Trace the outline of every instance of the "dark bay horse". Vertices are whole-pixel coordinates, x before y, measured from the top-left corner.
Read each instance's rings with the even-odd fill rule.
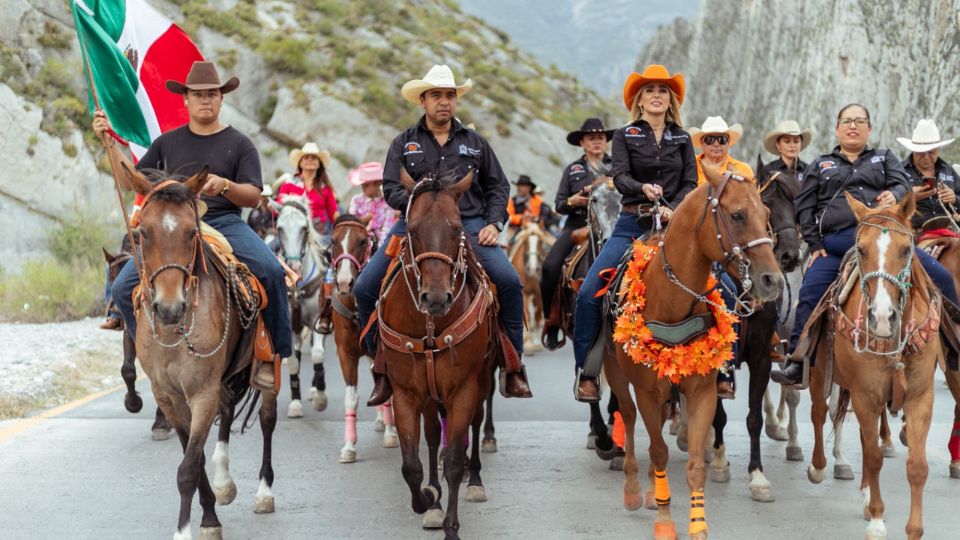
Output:
[[[237,489],[229,471],[228,443],[236,407],[247,402],[249,419],[260,401],[259,416],[263,437],[263,453],[254,512],[274,512],[272,453],[272,437],[277,417],[276,393],[251,391],[250,378],[253,355],[253,332],[245,332],[245,327],[256,322],[257,301],[238,298],[240,286],[233,286],[238,269],[232,264],[227,265],[225,278],[216,270],[213,251],[202,237],[197,198],[208,177],[208,168],[182,182],[167,179],[155,185],[141,173],[124,167],[124,174],[135,191],[146,196],[142,206],[140,230],[142,255],[142,301],[137,316],[136,348],[158,404],[175,429],[185,452],[176,476],[181,502],[175,538],[191,538],[191,505],[198,490],[202,514],[200,528],[201,538],[222,538],[222,527],[215,512],[214,503],[229,504],[235,498]],[[212,460],[214,471],[212,487],[205,470],[204,444],[219,413],[219,437]]]
[[[463,442],[470,427],[473,433],[466,500],[485,501],[486,497],[480,475],[480,429],[484,414],[483,406],[492,386],[492,372],[502,351],[496,318],[495,296],[486,277],[475,256],[460,217],[457,201],[473,182],[473,172],[460,179],[427,175],[416,184],[401,167],[401,182],[411,193],[406,213],[407,234],[398,257],[400,266],[388,273],[378,306],[380,339],[387,368],[394,390],[393,401],[403,460],[402,472],[411,492],[413,510],[417,513],[440,511],[439,500],[442,491],[438,480],[437,459],[440,435],[438,408],[442,401],[447,421],[447,450],[444,457],[443,474],[447,481],[448,501],[443,526],[446,538],[459,538],[458,502],[460,485],[464,475],[466,454]],[[422,487],[423,469],[419,455],[421,416],[428,447],[428,484]]]

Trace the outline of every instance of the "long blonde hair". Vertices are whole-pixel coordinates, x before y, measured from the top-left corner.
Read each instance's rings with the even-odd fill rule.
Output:
[[[665,119],[667,123],[671,122],[682,128],[682,119],[680,111],[680,104],[677,94],[668,86],[667,88],[670,95],[670,103],[665,115]],[[640,97],[644,89],[651,84],[659,84],[656,82],[652,82],[641,87],[634,97],[631,109],[631,122],[635,122],[641,118],[643,111],[640,105]]]

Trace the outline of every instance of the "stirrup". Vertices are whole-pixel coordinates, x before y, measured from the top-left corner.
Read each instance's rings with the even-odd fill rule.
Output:
[[[573,388],[573,392],[575,400],[584,403],[599,403],[603,398],[601,381],[599,376],[595,378],[597,389],[597,400],[588,400],[581,397],[579,391],[579,384],[584,370],[581,368],[577,370]]]
[[[801,382],[798,384],[780,384],[784,388],[802,390],[806,390],[809,386],[809,380],[811,368],[809,359],[805,358],[802,363],[802,373]],[[794,362],[790,354],[788,355],[785,360],[784,366],[789,365],[789,363]]]

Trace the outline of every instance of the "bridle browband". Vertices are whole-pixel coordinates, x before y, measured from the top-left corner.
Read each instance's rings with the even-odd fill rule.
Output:
[[[341,261],[346,260],[353,266],[355,270],[359,273],[370,258],[372,254],[373,242],[375,237],[360,221],[343,221],[334,225],[334,230],[339,227],[353,227],[361,230],[363,234],[367,236],[368,242],[364,253],[361,260],[359,259],[346,250],[332,260],[331,267],[336,269]],[[331,242],[329,249],[332,251],[334,242]]]

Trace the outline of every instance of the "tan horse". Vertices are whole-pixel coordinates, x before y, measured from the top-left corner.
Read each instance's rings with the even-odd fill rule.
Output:
[[[768,209],[763,205],[754,180],[739,178],[705,165],[708,181],[687,195],[673,215],[663,239],[663,247],[641,275],[648,292],[643,315],[645,320],[673,324],[707,312],[708,306],[693,295],[704,294],[713,261],[721,262],[726,270],[743,281],[755,279],[749,292],[754,299],[764,302],[779,298],[783,280],[767,232]],[[634,362],[621,348],[609,340],[604,365],[609,384],[619,401],[625,427],[624,505],[627,510],[639,510],[642,502],[634,440],[634,431],[638,408],[650,439],[649,487],[645,495],[650,503],[656,502],[658,512],[654,526],[654,539],[676,539],[675,525],[670,513],[670,500],[666,472],[669,451],[662,435],[667,409],[664,405],[670,400],[671,382],[645,365]],[[679,385],[687,400],[689,454],[686,469],[687,483],[691,493],[689,533],[692,539],[701,540],[707,537],[704,493],[705,465],[705,447],[716,409],[716,370],[706,375],[694,375],[684,378]],[[631,384],[635,390],[636,406],[628,388]]]
[[[523,289],[524,305],[526,326],[524,350],[528,352],[538,350],[541,346],[537,337],[542,326],[544,317],[542,299],[540,292],[540,285],[542,270],[542,265],[545,255],[555,240],[550,234],[546,233],[540,225],[533,221],[527,221],[514,238],[508,257],[519,276]]]
[[[244,328],[255,321],[256,312],[239,309],[240,304],[248,307],[243,298],[232,298],[237,292],[214,267],[214,255],[201,236],[197,197],[208,178],[207,168],[184,182],[168,180],[154,186],[143,174],[124,168],[130,186],[146,197],[142,205],[140,231],[143,267],[143,302],[137,316],[136,349],[142,365],[149,378],[156,401],[179,436],[185,454],[176,474],[181,500],[180,511],[175,539],[191,537],[190,520],[192,501],[197,490],[203,513],[200,528],[201,538],[222,538],[222,528],[214,509],[214,503],[229,504],[236,495],[236,487],[229,473],[227,448],[236,405],[248,396],[253,345]],[[276,392],[263,392],[259,414],[263,437],[263,454],[255,512],[273,512],[271,445],[277,417]],[[204,468],[204,445],[218,412],[220,416],[219,438],[212,459],[214,471],[212,488]],[[250,416],[258,396],[254,394],[250,403]],[[228,266],[226,274],[231,275],[235,266]]]
[[[847,199],[859,222],[854,257],[859,266],[851,280],[841,279],[822,301],[841,306],[840,310],[831,308],[833,325],[824,325],[824,332],[835,332],[837,338],[820,340],[810,385],[815,441],[812,461],[808,469],[808,478],[816,484],[823,480],[826,463],[824,452],[823,426],[827,411],[826,397],[831,380],[842,388],[836,422],[842,421],[850,399],[859,422],[863,457],[862,492],[864,517],[870,521],[866,533],[868,540],[885,539],[884,507],[879,484],[879,473],[883,463],[878,427],[886,403],[892,400],[894,411],[902,405],[910,421],[907,425],[908,454],[907,475],[911,492],[911,502],[906,531],[909,540],[922,537],[922,491],[927,478],[926,439],[931,420],[934,393],[933,376],[937,361],[942,353],[939,329],[942,299],[915,256],[910,220],[915,210],[915,198],[910,191],[896,206],[877,210],[870,209],[846,193]]]

